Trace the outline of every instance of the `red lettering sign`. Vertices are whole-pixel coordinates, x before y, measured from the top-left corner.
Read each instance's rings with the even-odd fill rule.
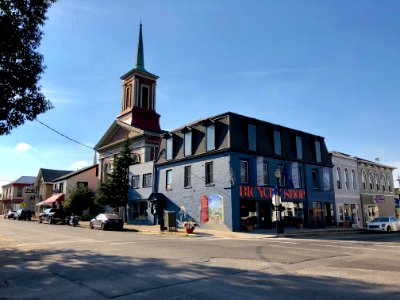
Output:
[[[272,190],[274,190],[270,187],[262,187],[242,186],[243,185],[239,186],[239,196],[242,197],[258,199],[272,199]],[[279,192],[281,192],[281,196],[283,196],[283,201],[298,200],[304,200],[305,195],[305,191],[303,190],[287,189],[283,189]]]

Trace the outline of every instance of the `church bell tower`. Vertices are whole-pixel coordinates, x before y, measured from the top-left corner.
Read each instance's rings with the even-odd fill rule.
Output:
[[[136,62],[135,67],[121,77],[122,83],[122,100],[121,111],[117,118],[120,121],[143,130],[148,130],[157,132],[161,131],[159,122],[160,116],[156,111],[156,81],[159,77],[147,71],[144,65],[144,56],[142,30],[142,24],[140,24],[139,36],[138,40]]]

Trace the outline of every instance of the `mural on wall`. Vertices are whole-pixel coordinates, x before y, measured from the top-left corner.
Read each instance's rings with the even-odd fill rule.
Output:
[[[224,221],[224,216],[223,197],[217,194],[213,194],[208,196],[203,194],[200,199],[201,203],[201,220],[202,224],[211,223],[218,224],[222,224]]]

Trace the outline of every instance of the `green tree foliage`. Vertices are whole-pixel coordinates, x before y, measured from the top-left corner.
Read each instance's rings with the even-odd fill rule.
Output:
[[[81,214],[83,210],[89,209],[90,213],[94,214],[98,212],[99,208],[94,201],[95,197],[95,193],[92,191],[82,187],[78,187],[68,191],[67,196],[63,203],[63,207],[69,212],[72,213]]]
[[[43,57],[37,50],[40,44],[43,32],[40,29],[46,19],[46,12],[55,0],[0,0],[0,26],[1,30],[0,47],[1,54],[0,67],[0,135],[9,134],[13,128],[23,124],[27,120],[33,121],[40,114],[52,108],[52,104],[45,97],[42,93],[38,84],[45,67],[43,64]]]
[[[128,200],[129,178],[129,168],[134,162],[129,147],[129,142],[128,137],[124,142],[122,150],[114,159],[112,171],[110,174],[105,175],[105,180],[101,183],[97,192],[95,202],[99,205],[108,205],[114,208],[121,207],[126,207]]]

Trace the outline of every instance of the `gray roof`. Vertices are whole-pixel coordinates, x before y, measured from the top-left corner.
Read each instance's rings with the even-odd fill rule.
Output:
[[[15,184],[22,184],[31,185],[35,183],[36,177],[32,176],[22,176],[17,179],[7,184],[2,186],[3,187],[11,186]]]
[[[44,182],[50,182],[57,178],[65,175],[74,171],[69,170],[58,170],[46,169],[42,168],[38,171],[40,172],[43,178]]]

